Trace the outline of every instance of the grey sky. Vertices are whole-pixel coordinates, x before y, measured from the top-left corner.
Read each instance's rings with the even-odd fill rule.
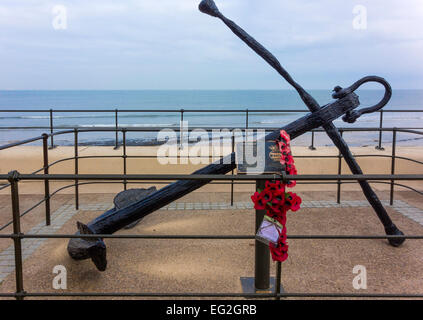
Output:
[[[0,62],[1,68],[0,89],[260,89],[285,89],[289,87],[272,69],[237,38],[218,20],[200,13],[197,8],[199,0],[74,0],[70,1],[32,0],[0,0]],[[348,85],[364,75],[374,74],[386,77],[396,89],[423,89],[423,0],[278,0],[215,0],[222,12],[241,26],[271,51],[298,82],[311,89],[330,89],[335,85]],[[64,5],[67,9],[67,30],[55,30],[51,24],[55,16],[51,11],[55,5]],[[367,30],[353,29],[353,7],[363,4],[367,9]]]

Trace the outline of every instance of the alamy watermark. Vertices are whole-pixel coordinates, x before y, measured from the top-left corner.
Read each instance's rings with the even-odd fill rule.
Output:
[[[52,285],[53,289],[60,290],[60,289],[65,290],[67,289],[67,271],[65,266],[61,265],[56,265],[53,269],[53,274],[58,274],[53,278]]]
[[[66,30],[68,27],[68,22],[67,24],[68,18],[68,11],[66,6],[62,5],[54,5],[52,9],[52,13],[53,17],[52,24],[53,29],[58,30]]]
[[[355,5],[352,12],[354,16],[352,23],[353,29],[358,30],[366,30],[367,28],[367,7],[363,5]]]
[[[237,153],[236,164],[248,164],[247,173],[259,174],[263,172],[265,167],[265,130],[261,129],[248,129],[244,130],[236,129],[232,130],[228,129],[213,129],[209,131],[200,128],[196,128],[190,131],[188,127],[188,121],[181,121],[179,133],[172,129],[163,129],[157,134],[157,142],[165,142],[157,149],[157,159],[159,163],[163,165],[176,164],[207,164],[223,159],[221,163],[226,164],[230,164],[232,160],[228,155],[232,153],[232,149],[236,144]]]
[[[354,289],[358,290],[363,289],[367,289],[367,271],[365,266],[361,265],[355,265],[353,269],[353,274],[357,274],[358,275],[354,277],[352,283]]]

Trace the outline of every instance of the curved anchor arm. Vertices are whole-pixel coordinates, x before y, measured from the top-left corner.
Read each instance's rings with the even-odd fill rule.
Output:
[[[383,85],[385,89],[385,94],[381,101],[377,104],[371,107],[363,108],[358,110],[354,110],[347,112],[345,116],[342,118],[344,122],[353,123],[363,114],[372,113],[377,111],[384,107],[389,101],[392,95],[392,89],[389,83],[383,78],[376,76],[367,76],[355,82],[354,84],[347,88],[342,88],[338,86],[334,89],[335,93],[331,96],[336,99],[342,98],[358,89],[362,84],[369,82],[377,82]]]

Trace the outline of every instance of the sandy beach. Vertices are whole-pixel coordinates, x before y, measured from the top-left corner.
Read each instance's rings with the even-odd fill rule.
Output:
[[[127,147],[127,156],[147,156],[147,158],[127,158],[127,174],[189,174],[201,168],[207,164],[172,164],[162,165],[156,158],[158,146],[144,146],[142,147]],[[111,147],[87,146],[78,148],[79,157],[78,164],[80,174],[123,174],[123,147],[116,150]],[[304,156],[338,156],[338,150],[334,147],[319,147],[312,152],[308,147],[297,147],[293,146],[293,153],[296,158],[296,166],[299,174],[338,174],[338,158],[300,158]],[[6,174],[11,170],[17,170],[21,173],[31,173],[41,168],[43,164],[42,148],[37,146],[24,146],[0,151],[0,173]],[[369,174],[391,174],[391,157],[392,151],[390,147],[386,147],[384,151],[377,150],[372,146],[367,147],[352,147],[351,149],[364,173]],[[48,151],[49,163],[53,163],[64,159],[70,160],[59,162],[50,167],[50,174],[74,174],[75,161],[69,158],[74,157],[74,147],[59,146]],[[122,184],[88,184],[80,187],[80,193],[117,192],[122,191]],[[417,163],[397,158],[395,164],[396,174],[411,174],[423,172],[423,167]],[[420,147],[397,147],[396,156],[414,159],[423,162],[423,154]],[[35,181],[20,182],[20,192],[24,194],[34,194],[43,192],[42,183]],[[215,191],[222,191],[222,185],[208,185],[199,190],[204,192]],[[321,190],[321,185],[305,185],[299,184],[297,190]],[[253,186],[237,185],[234,191],[252,191]],[[357,184],[343,184],[343,190],[357,190]],[[389,185],[383,184],[374,184],[374,188],[378,190],[389,190]],[[51,190],[69,184],[61,182],[51,182],[52,186]],[[352,174],[343,160],[342,163],[342,174]],[[406,181],[407,186],[418,187],[422,184],[418,182]],[[324,186],[324,190],[335,190],[336,186],[329,184]],[[159,188],[164,185],[151,182],[144,185],[155,185]],[[73,189],[65,189],[61,193],[74,193]],[[9,190],[5,189],[0,194],[8,194]],[[230,148],[226,148],[223,154],[230,152]],[[128,183],[128,187],[135,187],[141,184],[132,185]],[[370,157],[360,157],[360,155],[373,155]],[[113,158],[105,158],[109,155]]]

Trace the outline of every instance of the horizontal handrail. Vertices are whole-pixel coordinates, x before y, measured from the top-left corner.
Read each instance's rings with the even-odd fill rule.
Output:
[[[79,133],[88,132],[124,132],[122,131],[131,132],[158,132],[164,129],[170,129],[176,132],[181,130],[180,126],[170,126],[138,127],[134,126],[130,127],[124,127],[120,126],[116,127],[101,127],[97,126],[89,127],[63,127],[57,126],[56,129],[65,129],[51,133],[46,133],[49,137],[54,136],[73,133],[77,129]],[[372,127],[360,127],[356,128],[344,127],[338,127],[337,130],[345,132],[359,132],[363,131],[378,132],[380,131],[385,132],[390,132],[394,131],[419,134],[423,134],[421,131],[415,131],[418,130],[423,130],[423,127],[386,127],[382,128]],[[200,126],[202,127],[191,126],[188,128],[184,128],[184,132],[190,132],[196,130],[201,129],[207,132],[212,132],[212,130],[220,130],[225,129],[230,130],[261,130],[272,131],[279,130],[279,127],[265,127],[251,126],[251,125],[247,128],[244,126],[234,126],[230,127],[224,126]],[[0,127],[0,129],[47,129],[50,128],[46,126],[42,127],[35,126],[33,127],[29,126],[21,127]],[[325,132],[324,129],[313,129],[309,132]],[[41,135],[40,137],[30,138],[33,139],[42,139]]]
[[[176,113],[185,112],[205,113],[234,112],[240,113],[247,112],[254,112],[252,113],[263,112],[267,113],[270,112],[282,113],[297,112],[302,112],[307,113],[311,112],[307,109],[256,109],[243,108],[235,109],[187,109],[183,108],[175,109],[159,109],[161,110],[153,109],[70,109],[65,109],[8,109],[0,110],[0,113],[21,113],[19,112],[26,113],[51,113],[49,112],[58,113],[73,113],[77,112],[86,113],[116,113],[114,112],[123,113],[140,113],[144,112],[149,113],[165,113],[172,112]],[[415,112],[423,112],[423,109],[388,109],[384,110],[378,110],[374,112],[381,112],[385,113],[392,112],[408,112],[406,113]]]
[[[61,187],[56,190],[49,195],[50,200],[54,196],[61,191],[72,187],[84,185],[95,184],[122,184],[118,181],[91,181],[89,182],[80,182],[67,185]],[[131,184],[167,184],[172,182],[170,181],[152,181],[144,180],[142,181],[132,181]],[[306,182],[298,181],[297,184],[337,184],[340,183],[336,181],[330,182],[332,181],[318,181]],[[393,185],[408,189],[420,195],[423,195],[423,192],[409,186],[403,184],[395,183],[394,181]],[[48,199],[44,198],[32,207],[28,209],[24,212],[20,214],[21,218]],[[389,185],[393,183],[391,182],[368,180],[369,183],[387,184]],[[246,184],[248,185],[255,184],[254,180],[250,182],[240,181],[236,181],[236,184]],[[226,182],[217,182],[213,181],[209,184],[218,184],[229,185],[233,182],[230,181]],[[0,231],[3,230],[14,222],[12,220],[0,227]],[[340,182],[343,184],[352,184],[357,182],[349,181],[347,182]]]
[[[106,127],[84,128],[74,128],[66,130],[58,131],[49,134],[45,133],[46,137],[51,137],[66,134],[70,134],[76,131],[80,133],[87,132],[158,132],[164,129],[171,129],[176,132],[180,132],[180,127],[171,126],[167,127],[163,127],[159,128],[155,127],[120,127],[116,128]],[[423,130],[423,128],[399,128],[395,127],[387,128],[379,128],[371,127],[353,128],[341,127],[337,129],[341,132],[390,132],[394,131],[419,135],[423,135],[423,131],[417,131],[413,129]],[[232,130],[244,130],[248,129],[274,131],[280,128],[260,127],[229,127],[231,128],[223,127],[211,127],[207,128],[199,127],[191,127],[187,128],[186,132],[190,132],[197,129],[202,129],[207,132],[211,132],[213,130],[225,129]],[[30,143],[35,141],[42,140],[44,136],[36,136],[38,137],[31,138],[8,144],[0,146],[0,150],[8,149],[17,146]],[[324,132],[324,129],[314,129],[310,132]]]
[[[78,159],[89,159],[112,158],[122,158],[124,157],[129,159],[132,158],[147,158],[145,159],[154,158],[188,158],[189,156],[180,155],[178,156],[168,156],[146,155],[95,155],[91,156],[83,156],[69,157],[57,160],[53,162],[48,164],[47,168],[50,168],[57,164],[67,161]],[[295,158],[308,159],[336,159],[340,157],[340,155],[313,155],[307,156],[303,155],[299,155]],[[355,158],[366,157],[392,158],[392,155],[370,154],[360,154],[358,155],[354,155]],[[397,159],[408,161],[423,165],[423,161],[421,161],[401,156],[396,156]],[[198,158],[211,158],[215,157],[211,155],[209,156],[195,156]],[[31,173],[31,174],[35,174],[43,170],[45,168],[41,168]],[[1,186],[0,190],[10,185],[10,184],[5,185]]]
[[[388,294],[378,293],[304,293],[286,292],[278,294],[270,293],[183,293],[177,292],[173,293],[131,292],[71,292],[73,293],[65,292],[56,293],[52,292],[38,292],[26,293],[0,293],[0,297],[14,297],[18,298],[29,297],[185,297],[200,298],[204,297],[227,298],[233,297],[234,298],[273,298],[277,297],[281,298],[286,297],[322,298],[423,298],[423,294],[410,294],[392,293]]]
[[[255,239],[255,235],[150,235],[128,234],[83,234],[85,235],[77,234],[27,234],[21,233],[19,234],[1,234],[0,238],[18,238],[22,239],[27,238],[38,239],[42,238],[51,239],[65,239],[84,238],[89,239],[93,238],[95,239],[99,238],[118,239],[175,239],[192,240],[196,239],[213,240],[251,240]],[[318,240],[338,239],[351,240],[360,240],[383,239],[406,239],[423,240],[423,235],[287,235],[287,239]]]
[[[170,129],[176,132],[180,132],[180,126],[161,126],[143,127],[131,126],[127,127],[123,126],[113,127],[86,126],[82,127],[66,126],[56,126],[53,128],[63,130],[65,131],[57,131],[52,134],[49,134],[49,136],[67,133],[72,133],[76,129],[81,132],[102,131],[117,131],[121,132],[125,131],[142,132],[158,132],[164,129]],[[249,125],[249,127],[243,126],[230,127],[224,126],[206,126],[196,127],[192,126],[183,130],[186,132],[190,132],[194,130],[201,129],[207,132],[214,130],[228,129],[229,130],[259,130],[274,131],[280,129],[276,127],[263,127]],[[394,127],[389,128],[361,127],[356,128],[342,127],[338,127],[338,131],[365,131],[380,132],[393,131]],[[50,126],[0,126],[0,130],[19,130],[50,129]],[[423,130],[423,127],[402,127],[394,129],[407,131],[411,130],[410,133],[415,133],[414,130]],[[324,129],[313,129],[309,132],[325,132]]]
[[[157,183],[178,180],[206,180],[224,183],[229,182],[247,183],[251,181],[280,179],[284,181],[291,180],[296,180],[300,183],[343,183],[353,183],[366,180],[383,180],[391,182],[371,181],[377,183],[386,183],[413,189],[407,186],[398,184],[394,180],[403,180],[418,181],[423,180],[423,175],[407,175],[390,174],[348,175],[299,175],[293,176],[284,174],[264,175],[192,175],[178,174],[174,175],[164,174],[160,175],[156,174],[141,175],[137,174],[126,174],[126,166],[123,174],[78,174],[78,170],[74,169],[76,174],[48,174],[48,168],[60,162],[75,159],[77,165],[77,160],[96,157],[107,158],[133,158],[150,156],[127,156],[124,142],[124,155],[104,156],[77,156],[77,134],[84,132],[116,132],[116,142],[118,137],[117,132],[122,132],[124,141],[126,132],[160,131],[164,128],[151,127],[132,127],[126,128],[117,126],[117,121],[115,127],[74,128],[47,134],[0,147],[1,150],[44,139],[44,167],[36,172],[37,173],[44,169],[44,174],[16,174],[0,175],[0,180],[9,180],[13,185],[17,194],[17,180],[32,181],[38,180],[45,182],[63,180],[74,180],[75,184],[64,186],[52,193],[47,190],[46,197],[19,216],[19,210],[14,212],[14,219],[18,219],[49,199],[63,189],[78,185],[93,183],[118,183],[124,179],[126,188],[126,181],[133,183],[151,180]],[[399,294],[395,293],[385,294],[313,293],[287,293],[279,294],[275,293],[265,294],[223,293],[105,293],[36,293],[27,293],[17,285],[17,291],[13,294],[0,294],[0,296],[22,298],[26,296],[149,296],[158,296],[205,297],[209,296],[222,297],[249,297],[253,298],[268,297],[314,297],[423,297],[423,294]],[[206,239],[251,240],[255,239],[255,235],[109,235],[90,235],[44,234],[24,234],[14,230],[12,234],[0,235],[0,238],[10,238],[19,243],[24,238],[97,238],[148,239]],[[64,134],[75,133],[75,156],[59,160],[49,164],[46,154],[46,138],[51,136],[51,143],[53,148],[53,136]],[[352,240],[375,239],[412,239],[419,240],[423,239],[423,235],[392,236],[382,235],[288,235],[289,239],[310,239],[314,240],[323,239],[348,239]],[[390,131],[394,133],[394,142],[397,132],[404,132],[423,136],[422,128],[339,128],[340,132],[372,131],[381,133]],[[357,157],[367,157],[375,156],[412,161],[421,165],[422,161],[396,156],[394,152],[392,156],[384,155],[357,155]],[[161,110],[161,112],[192,112],[234,112],[234,110],[182,110]],[[250,110],[246,109],[238,112],[246,112],[247,122],[245,127],[237,127],[231,128],[245,130],[248,126],[248,112],[266,112],[266,110]],[[298,156],[302,158],[343,158],[339,156]],[[309,112],[304,110],[284,110],[279,112]],[[278,130],[275,128],[249,127],[253,129]],[[102,111],[115,113],[124,111],[115,109]],[[202,128],[207,131],[221,128]],[[170,127],[176,131],[180,131],[180,127]],[[316,129],[311,132],[321,132],[324,130]],[[78,110],[68,110],[65,112],[78,112]],[[53,112],[51,108],[42,112]],[[21,272],[20,270],[19,285],[21,284]],[[23,253],[19,252],[14,255],[19,256]],[[140,110],[139,112],[148,112],[148,110]],[[89,109],[80,112],[91,112]],[[137,112],[132,109],[126,112]],[[62,110],[55,110],[54,112],[63,112]],[[191,128],[186,131],[194,130],[197,128]],[[17,263],[22,270],[21,263]],[[159,112],[156,109],[150,112]],[[84,180],[89,182],[79,182]]]
[[[28,138],[30,139],[21,140],[17,142],[12,143],[0,146],[0,150],[9,149],[7,148],[15,147],[21,145],[30,143],[36,141],[41,140],[44,138],[41,136],[36,136],[38,137]]]
[[[355,181],[376,180],[403,180],[418,181],[423,180],[423,174],[361,174],[357,175],[335,174],[317,174],[295,175],[287,175],[283,172],[280,174],[274,174],[234,175],[204,174],[126,174],[73,174],[39,174],[35,175],[27,174],[18,174],[16,178],[19,180],[123,180],[121,179],[130,180],[224,180],[245,181],[268,180],[283,180],[287,181],[292,180],[301,181],[316,180],[320,181],[335,180]],[[0,174],[0,180],[7,180],[11,177],[6,174]]]

